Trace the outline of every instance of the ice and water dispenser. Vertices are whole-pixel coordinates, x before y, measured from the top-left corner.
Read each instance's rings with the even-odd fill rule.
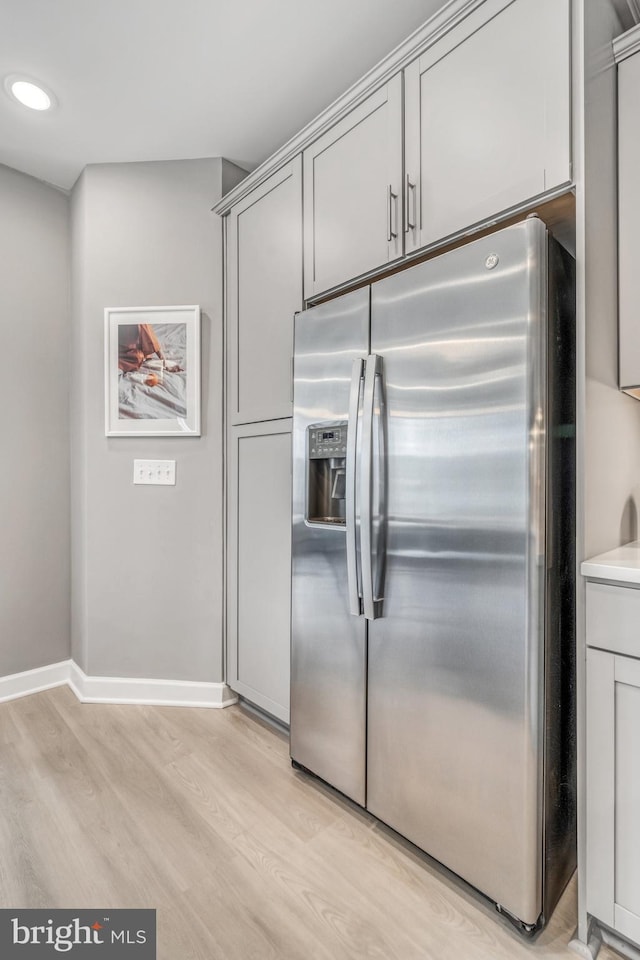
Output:
[[[307,522],[314,523],[345,525],[345,500],[347,420],[312,425],[307,428]]]

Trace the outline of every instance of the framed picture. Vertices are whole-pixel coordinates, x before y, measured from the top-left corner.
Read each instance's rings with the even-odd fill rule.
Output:
[[[200,436],[200,306],[167,306],[158,307],[105,308],[105,431],[107,436]]]

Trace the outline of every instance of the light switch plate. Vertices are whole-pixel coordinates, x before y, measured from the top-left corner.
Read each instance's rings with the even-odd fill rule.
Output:
[[[176,460],[141,460],[135,459],[134,463],[133,480],[134,484],[175,485],[175,474]]]

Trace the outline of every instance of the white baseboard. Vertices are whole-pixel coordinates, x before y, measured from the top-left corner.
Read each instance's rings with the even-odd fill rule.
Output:
[[[81,702],[88,703],[137,704],[187,706],[206,708],[223,708],[237,703],[238,699],[234,692],[224,683],[153,679],[103,677],[87,676],[72,659],[62,662],[0,678],[0,702],[11,700],[62,685],[67,684]]]
[[[123,678],[92,676],[87,676],[75,662],[71,662],[69,685],[81,702],[96,703],[162,705],[169,705],[211,708],[222,708],[237,702],[237,697],[225,683],[153,679]]]
[[[0,702],[8,701],[69,683],[71,660],[61,662],[6,676],[0,678]]]

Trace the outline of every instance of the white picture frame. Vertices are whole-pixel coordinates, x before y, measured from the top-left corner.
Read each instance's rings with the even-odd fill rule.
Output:
[[[182,306],[104,308],[105,338],[105,436],[200,436],[201,379],[200,374],[200,307],[196,305]]]

